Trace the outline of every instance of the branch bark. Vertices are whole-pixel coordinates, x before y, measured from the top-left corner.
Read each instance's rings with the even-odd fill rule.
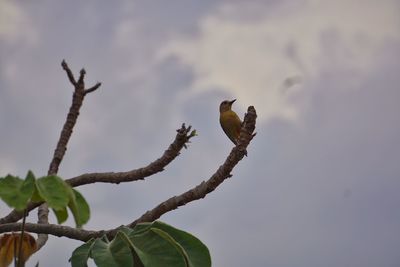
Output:
[[[164,168],[178,156],[181,151],[195,134],[195,130],[191,131],[191,127],[186,127],[184,123],[177,131],[177,134],[174,140],[160,158],[144,167],[125,172],[90,173],[80,175],[66,180],[72,187],[99,182],[110,183],[114,183],[129,182],[138,180],[142,180],[147,177],[164,170]],[[23,217],[23,213],[16,210],[13,210],[6,216],[0,219],[0,225],[3,224],[16,222]],[[27,207],[27,211],[29,212],[39,206],[41,203],[30,202]]]
[[[138,180],[142,180],[146,177],[150,176],[156,173],[163,171],[165,166],[166,166],[171,162],[179,155],[182,148],[187,146],[186,145],[193,136],[195,136],[195,131],[190,131],[192,126],[186,127],[184,123],[178,131],[177,129],[177,134],[173,142],[163,154],[160,158],[157,159],[153,162],[144,167],[126,172],[117,172],[95,173],[89,173],[85,174],[72,178],[65,180],[73,187],[93,183],[99,182],[106,183],[113,183],[118,184],[122,182],[129,182]]]
[[[161,203],[151,210],[148,211],[139,218],[128,225],[128,227],[134,227],[137,223],[144,222],[151,222],[159,218],[164,214],[188,203],[205,197],[209,193],[213,191],[226,179],[232,177],[231,172],[238,163],[247,153],[246,148],[255,135],[254,131],[256,122],[256,111],[253,106],[250,106],[245,116],[239,139],[238,145],[234,147],[225,161],[211,177],[206,181],[204,181],[192,189],[180,195],[172,197],[169,199]]]
[[[159,218],[164,214],[188,203],[205,197],[209,193],[213,191],[228,178],[232,176],[231,171],[244,156],[246,152],[247,147],[255,135],[254,131],[257,117],[254,107],[250,106],[244,120],[238,144],[233,148],[225,161],[211,177],[206,181],[204,181],[192,189],[178,196],[175,196],[161,203],[151,210],[148,211],[139,218],[127,225],[132,228],[137,224],[141,222],[150,222]],[[90,239],[100,237],[106,234],[111,240],[115,235],[120,227],[108,230],[94,231],[72,228],[72,227],[49,224],[38,224],[26,223],[26,230],[30,232],[49,234],[57,236],[62,236],[86,242]],[[0,232],[18,231],[21,227],[21,223],[9,223],[0,225]],[[178,131],[177,139],[179,134]]]
[[[84,77],[86,73],[83,68],[80,72],[80,76],[77,83],[72,72],[65,61],[64,59],[61,64],[63,69],[65,70],[70,81],[74,87],[74,91],[72,100],[72,104],[63,127],[52,159],[48,171],[48,175],[52,175],[57,174],[60,164],[64,156],[67,149],[67,145],[73,131],[73,127],[75,126],[79,113],[81,107],[85,96],[88,91],[85,91]],[[48,224],[48,215],[49,211],[48,206],[45,202],[39,206],[38,213],[38,224]],[[48,238],[47,234],[39,234],[37,240],[38,250],[46,243]],[[93,87],[87,90],[91,92],[95,90],[101,86],[100,82]]]
[[[25,229],[27,232],[41,234],[48,234],[60,237],[65,237],[86,242],[91,238],[101,237],[104,233],[104,231],[93,231],[76,228],[71,227],[53,224],[45,224],[25,223]],[[9,223],[0,225],[0,233],[7,232],[16,231],[20,231],[22,223]]]

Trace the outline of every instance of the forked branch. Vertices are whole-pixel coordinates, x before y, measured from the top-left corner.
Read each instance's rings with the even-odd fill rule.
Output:
[[[72,100],[72,104],[63,127],[52,159],[48,171],[48,175],[52,175],[57,174],[60,164],[64,156],[67,149],[67,145],[69,140],[71,136],[78,117],[80,109],[83,103],[84,98],[87,92],[85,89],[84,77],[86,73],[83,68],[80,72],[80,76],[77,83],[72,72],[65,61],[64,59],[61,64],[63,69],[65,70],[70,81],[74,87],[74,91]],[[38,211],[38,224],[48,224],[48,214],[49,212],[47,204],[43,203],[45,204],[40,205]],[[46,242],[48,238],[46,234],[39,234],[37,241],[38,249],[40,249]],[[100,82],[93,87],[87,90],[93,91],[100,87]]]

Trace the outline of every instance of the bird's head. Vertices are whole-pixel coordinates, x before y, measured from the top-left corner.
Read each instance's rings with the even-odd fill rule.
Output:
[[[226,100],[222,102],[221,102],[219,110],[220,110],[220,113],[231,110],[231,108],[232,104],[237,100],[235,99],[231,101]]]

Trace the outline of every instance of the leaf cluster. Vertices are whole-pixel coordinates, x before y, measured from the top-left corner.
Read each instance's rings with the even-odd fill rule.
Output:
[[[70,260],[73,267],[87,267],[87,259],[92,258],[97,266],[102,267],[117,267],[136,266],[141,267],[145,266],[160,267],[166,266],[187,267],[206,267],[211,266],[211,260],[209,252],[206,246],[198,239],[189,233],[175,228],[158,220],[152,223],[143,223],[136,225],[133,229],[125,227],[121,227],[112,241],[108,240],[107,235],[97,239],[92,239],[75,249]]]
[[[68,217],[68,212],[67,208],[70,210],[74,218],[76,226],[79,227],[87,223],[90,217],[90,209],[88,204],[82,195],[78,191],[74,189],[58,176],[52,175],[41,177],[36,179],[33,173],[30,170],[27,174],[25,179],[22,179],[16,176],[8,175],[4,177],[0,177],[0,198],[9,206],[14,208],[19,211],[23,211],[27,206],[30,201],[35,202],[46,202],[56,215],[58,223],[60,224],[66,221]]]

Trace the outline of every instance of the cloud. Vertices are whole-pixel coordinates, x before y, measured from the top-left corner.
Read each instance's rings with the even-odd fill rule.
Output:
[[[103,85],[99,90],[87,97],[60,170],[60,175],[67,178],[88,171],[123,171],[142,166],[157,158],[171,142],[181,122],[192,124],[199,134],[182,154],[162,172],[142,182],[116,185],[101,184],[79,187],[92,207],[92,217],[87,229],[117,226],[129,222],[161,201],[189,189],[211,175],[222,162],[232,146],[218,125],[218,104],[222,98],[238,97],[235,110],[242,114],[247,105],[254,104],[260,116],[257,125],[257,135],[248,149],[249,155],[233,171],[234,176],[207,197],[165,215],[162,220],[195,234],[211,249],[214,266],[343,266],[349,262],[353,266],[383,266],[382,262],[396,263],[398,240],[398,168],[399,149],[398,60],[399,56],[398,9],[395,1],[335,1],[261,1],[237,1],[196,1],[187,5],[177,2],[162,4],[136,1],[132,6],[89,2],[77,10],[75,5],[55,3],[45,7],[26,4],[23,9],[9,0],[0,4],[17,8],[22,15],[12,23],[15,45],[1,46],[0,112],[1,136],[0,171],[24,175],[29,168],[39,175],[45,172],[71,99],[72,88],[58,62],[65,56],[75,75],[83,65],[87,68],[87,85],[93,85],[98,79]],[[43,266],[67,266],[72,251],[80,242],[51,237],[49,244],[36,255]],[[22,42],[25,37],[22,21],[28,21],[40,31],[41,47]],[[37,212],[31,212],[33,222]],[[292,123],[301,121],[302,127]]]
[[[400,155],[400,137],[399,117],[400,107],[397,102],[400,96],[398,72],[400,65],[397,59],[400,53],[400,41],[387,46],[373,59],[375,65],[364,77],[359,87],[352,90],[337,90],[346,86],[346,78],[340,70],[334,69],[324,74],[312,85],[309,108],[304,113],[304,127],[297,127],[291,123],[277,119],[268,123],[258,121],[256,137],[250,145],[248,158],[244,159],[234,171],[234,176],[220,187],[218,193],[205,199],[206,205],[212,205],[204,219],[201,236],[210,248],[215,266],[395,266],[400,261],[396,249],[400,244],[400,235],[397,230],[400,220],[397,204],[400,200],[398,192],[400,188],[398,159]],[[224,236],[218,240],[212,236]],[[232,253],[234,257],[226,257]]]
[[[0,2],[0,42],[4,42],[7,44],[15,44],[16,42],[35,43],[38,39],[37,33],[31,22],[29,18],[25,13],[19,6],[15,1],[4,0]]]
[[[252,104],[256,105],[262,119],[270,119],[276,117],[295,120],[301,111],[300,105],[294,100],[299,94],[303,94],[307,83],[315,79],[327,68],[336,66],[356,73],[367,71],[373,64],[372,58],[387,40],[400,38],[398,9],[398,4],[394,1],[379,2],[355,0],[349,1],[324,2],[318,1],[299,2],[287,1],[260,8],[260,3],[251,5],[241,2],[224,3],[214,12],[203,18],[199,23],[199,32],[197,36],[191,36],[173,40],[160,50],[160,59],[171,56],[175,57],[183,64],[193,70],[195,78],[192,85],[192,93],[218,88],[228,91],[239,99],[238,104],[245,106]],[[286,80],[292,77],[302,77],[303,86],[297,85],[289,90],[281,90],[287,85]],[[245,15],[257,10],[254,20]]]

